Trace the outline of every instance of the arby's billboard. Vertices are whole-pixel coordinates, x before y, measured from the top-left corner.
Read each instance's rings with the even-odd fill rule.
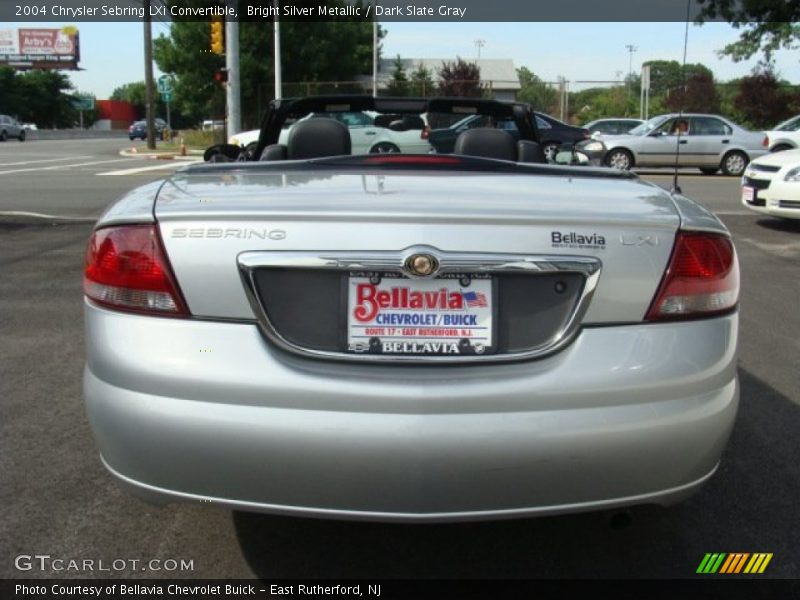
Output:
[[[27,28],[13,29],[0,29],[0,64],[23,69],[37,68],[48,69],[77,69],[80,56],[79,34],[77,28],[71,26],[58,29]]]

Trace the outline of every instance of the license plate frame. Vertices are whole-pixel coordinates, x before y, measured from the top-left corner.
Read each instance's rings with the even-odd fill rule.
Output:
[[[470,356],[496,353],[498,295],[497,278],[487,274],[456,273],[443,275],[433,279],[412,279],[398,273],[350,272],[343,279],[343,298],[346,311],[343,320],[343,350],[352,354],[375,354],[395,356]],[[356,318],[356,308],[363,308],[360,318]],[[412,296],[414,292],[421,294],[422,306],[418,304],[419,296]],[[454,295],[461,297],[460,309]],[[359,290],[359,285],[373,288]]]
[[[742,186],[742,199],[748,204],[754,204],[757,199],[757,192],[756,188],[749,186]]]

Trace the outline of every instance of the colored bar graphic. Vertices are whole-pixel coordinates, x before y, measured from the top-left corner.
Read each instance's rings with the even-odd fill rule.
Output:
[[[720,553],[718,558],[711,568],[710,573],[716,573],[721,565],[726,556],[726,554],[724,553]]]
[[[750,555],[749,553],[743,553],[745,554],[740,554],[740,559],[736,565],[734,570],[730,571],[738,574],[742,569],[747,559]]]
[[[772,553],[758,553],[754,554],[744,571],[746,573],[763,573],[771,559],[773,555]]]
[[[773,556],[773,553],[767,553],[764,560],[761,565],[759,570],[758,573],[763,573],[771,560]]]
[[[729,554],[728,557],[723,564],[720,570],[720,573],[728,573],[737,556],[737,555],[733,554]]]
[[[696,571],[699,574],[737,574],[741,573],[750,574],[764,573],[767,566],[773,557],[773,553],[706,553]]]
[[[705,573],[706,571],[706,567],[709,562],[712,555],[710,553],[706,553],[704,557],[696,571],[696,573]]]

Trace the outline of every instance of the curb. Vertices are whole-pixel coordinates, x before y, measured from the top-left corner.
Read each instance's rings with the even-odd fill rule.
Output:
[[[164,160],[177,160],[189,162],[202,162],[202,152],[197,150],[190,150],[188,156],[181,156],[173,152],[154,152],[150,151],[140,152],[134,148],[129,149],[124,149],[119,151],[119,155],[128,158],[157,159]]]

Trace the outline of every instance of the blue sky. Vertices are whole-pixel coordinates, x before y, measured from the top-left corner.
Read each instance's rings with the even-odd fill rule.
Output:
[[[630,43],[638,48],[633,57],[633,69],[637,72],[642,62],[659,59],[681,61],[683,52],[684,23],[412,23],[385,23],[381,25],[389,31],[384,41],[383,57],[392,57],[397,54],[407,58],[452,58],[457,55],[467,59],[477,57],[476,38],[486,41],[480,52],[483,58],[512,58],[517,67],[526,66],[546,81],[554,81],[561,75],[572,81],[589,80],[615,80],[619,71],[623,76],[628,73],[629,54],[625,46]],[[83,71],[69,74],[75,86],[82,91],[93,93],[99,98],[107,98],[116,86],[143,78],[143,25],[139,23],[84,23],[79,23]],[[738,63],[718,57],[715,52],[738,37],[738,32],[725,23],[709,23],[702,26],[690,26],[687,61],[703,63],[710,68],[720,82],[748,74],[757,60]],[[776,56],[777,68],[781,75],[793,83],[800,84],[800,62],[797,52],[781,51]],[[2,27],[61,27],[67,23],[36,24],[4,23]],[[153,37],[168,31],[168,24],[154,23]],[[283,73],[284,82],[292,82],[291,73]]]

